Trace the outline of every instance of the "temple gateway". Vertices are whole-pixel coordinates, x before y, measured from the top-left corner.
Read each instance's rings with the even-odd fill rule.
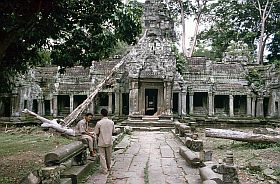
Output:
[[[21,114],[22,110],[26,108],[44,116],[64,117],[71,112],[89,96],[100,82],[121,59],[125,61],[114,76],[98,94],[87,109],[90,112],[99,113],[100,108],[107,108],[110,114],[115,118],[127,118],[131,121],[142,121],[149,118],[162,123],[171,122],[174,117],[189,118],[196,120],[211,121],[219,119],[227,120],[234,119],[253,121],[254,117],[273,119],[280,118],[280,75],[274,65],[268,65],[260,66],[250,62],[245,56],[240,55],[236,56],[227,53],[224,58],[215,61],[205,57],[195,57],[187,58],[185,65],[186,70],[180,73],[176,70],[176,58],[172,48],[175,39],[174,24],[169,15],[168,8],[162,0],[146,0],[144,5],[145,9],[143,17],[143,36],[136,45],[132,47],[127,54],[104,61],[97,62],[93,60],[91,68],[85,68],[78,66],[67,69],[63,74],[59,72],[60,68],[52,66],[46,67],[40,67],[30,70],[28,74],[18,79],[17,84],[11,94],[0,94],[0,115],[2,119],[17,121]],[[263,78],[261,85],[257,86],[249,79],[251,71],[257,68]]]

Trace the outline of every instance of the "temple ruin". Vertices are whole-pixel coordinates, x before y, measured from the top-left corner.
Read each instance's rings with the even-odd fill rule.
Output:
[[[107,108],[110,114],[115,118],[126,117],[132,121],[142,121],[147,117],[159,122],[172,121],[174,117],[191,118],[195,120],[212,121],[218,119],[233,119],[252,120],[256,117],[262,119],[275,119],[280,117],[280,74],[274,65],[268,65],[260,66],[250,61],[243,55],[236,56],[231,53],[226,53],[223,59],[214,60],[204,57],[197,57],[187,58],[186,71],[180,74],[176,68],[176,59],[171,47],[175,40],[174,23],[168,13],[168,9],[162,0],[146,0],[143,18],[143,27],[144,40],[131,49],[126,55],[127,59],[118,72],[99,93],[87,109],[90,112],[99,113],[100,108]],[[122,58],[116,57],[109,60],[97,62],[93,60],[91,68],[85,68],[78,66],[66,69],[64,73],[60,73],[60,68],[55,66],[45,67],[37,67],[18,80],[12,94],[0,94],[0,117],[15,120],[21,115],[21,111],[26,108],[42,116],[65,117],[87,98],[98,84]],[[263,83],[257,86],[248,80],[249,72],[255,68],[261,71]]]

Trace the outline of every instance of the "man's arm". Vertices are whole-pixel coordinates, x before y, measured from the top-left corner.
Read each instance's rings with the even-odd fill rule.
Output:
[[[98,136],[100,131],[99,128],[100,130],[100,123],[98,121],[94,129],[94,134]]]

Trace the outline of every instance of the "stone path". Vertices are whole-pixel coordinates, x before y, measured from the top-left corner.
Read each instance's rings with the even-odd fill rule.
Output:
[[[135,132],[131,135],[126,135],[122,141],[116,146],[117,151],[114,152],[113,157],[113,165],[109,175],[96,174],[89,179],[87,183],[106,184],[104,183],[113,184],[183,184],[187,183],[192,184],[197,184],[201,183],[199,178],[198,169],[191,168],[179,154],[179,147],[182,145],[171,132],[161,132],[158,131],[154,132]]]

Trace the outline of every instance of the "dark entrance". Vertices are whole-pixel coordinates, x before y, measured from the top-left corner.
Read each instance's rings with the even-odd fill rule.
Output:
[[[145,89],[145,115],[154,115],[157,111],[157,103],[158,89]]]

